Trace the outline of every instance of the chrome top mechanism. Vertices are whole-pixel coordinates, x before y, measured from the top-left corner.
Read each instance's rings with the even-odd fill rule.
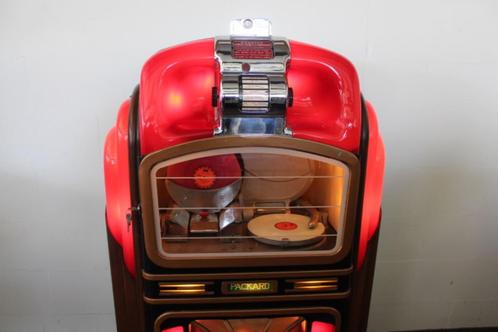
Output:
[[[215,133],[243,133],[239,131],[235,132],[230,128],[248,128],[246,133],[261,133],[285,134],[285,114],[286,110],[292,103],[292,91],[288,86],[286,75],[287,65],[290,59],[290,49],[288,41],[284,38],[271,37],[271,25],[269,21],[262,19],[238,19],[231,22],[231,35],[226,37],[219,37],[215,39],[215,57],[219,66],[220,76],[219,85],[213,89],[213,106],[217,107],[220,120],[220,127]],[[253,125],[257,119],[266,124],[270,123],[270,126]],[[252,123],[248,126],[244,126],[244,122]],[[232,125],[237,122],[237,126]]]

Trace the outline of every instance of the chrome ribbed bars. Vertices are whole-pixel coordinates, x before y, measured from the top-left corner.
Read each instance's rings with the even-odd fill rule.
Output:
[[[219,107],[219,114],[223,119],[252,117],[259,118],[285,118],[286,108],[292,104],[292,91],[288,86],[286,75],[287,64],[290,58],[290,49],[288,41],[283,38],[275,38],[270,35],[271,27],[270,22],[262,19],[244,19],[232,21],[232,36],[215,38],[215,57],[219,66],[220,78],[219,87],[213,88],[213,106]]]

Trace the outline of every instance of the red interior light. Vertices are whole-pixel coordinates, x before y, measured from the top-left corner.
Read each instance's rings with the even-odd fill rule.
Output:
[[[174,327],[168,328],[161,331],[162,332],[184,332],[184,330],[182,326],[176,326]]]
[[[314,321],[312,324],[311,332],[335,332],[336,330],[334,325],[330,323],[322,322],[318,321]]]

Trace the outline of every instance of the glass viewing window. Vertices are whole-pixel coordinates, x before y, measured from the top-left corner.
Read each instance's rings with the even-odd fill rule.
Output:
[[[346,208],[350,185],[350,170],[343,162],[313,154],[289,149],[264,147],[241,147],[217,149],[194,153],[160,162],[153,166],[150,173],[153,213],[157,250],[163,258],[237,257],[249,254],[253,257],[270,255],[285,256],[292,250],[293,255],[309,255],[313,253],[334,253],[341,245],[344,235]]]

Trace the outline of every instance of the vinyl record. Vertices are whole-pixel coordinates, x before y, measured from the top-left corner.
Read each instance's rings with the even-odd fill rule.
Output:
[[[236,155],[232,154],[212,156],[194,159],[171,165],[167,169],[167,177],[171,178],[170,180],[180,186],[190,189],[202,190],[219,189],[227,186],[239,180],[242,174],[242,170]]]
[[[311,229],[308,225],[310,218],[306,216],[297,214],[267,214],[255,218],[249,221],[248,225],[248,229],[251,234],[256,236],[255,240],[268,244],[286,247],[291,247],[307,245],[318,242],[325,231],[325,227],[322,223],[318,223],[316,227]]]

